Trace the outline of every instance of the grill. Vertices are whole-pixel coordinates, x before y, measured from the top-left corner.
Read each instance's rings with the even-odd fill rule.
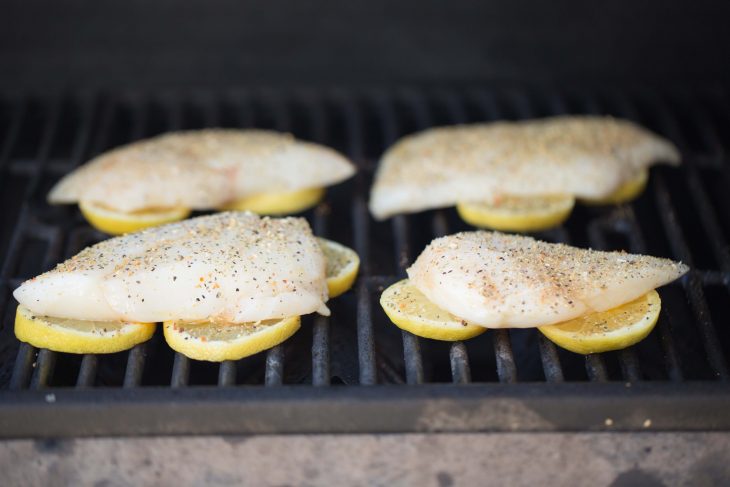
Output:
[[[730,99],[725,85],[653,89],[461,87],[457,89],[309,90],[258,90],[85,93],[52,97],[17,94],[0,95],[1,255],[0,290],[0,433],[1,437],[210,433],[628,430],[679,430],[730,429],[730,375],[726,358],[730,348],[730,169],[725,158],[730,138]],[[48,207],[44,195],[59,177],[97,153],[120,144],[167,131],[211,126],[273,128],[337,148],[355,161],[361,170],[356,178],[329,190],[326,202],[305,215],[317,233],[352,247],[362,256],[361,274],[353,290],[332,302],[332,317],[305,317],[302,329],[289,341],[257,356],[220,364],[196,362],[170,351],[159,331],[151,341],[126,352],[104,356],[60,354],[19,343],[12,334],[15,305],[11,292],[19,283],[105,237],[88,226],[74,207]],[[683,260],[693,268],[687,276],[661,290],[663,309],[656,330],[640,344],[619,352],[581,356],[558,349],[535,330],[493,330],[468,342],[449,344],[420,339],[391,325],[377,303],[381,289],[403,277],[408,264],[433,237],[468,229],[451,208],[378,222],[369,217],[366,204],[373,171],[383,150],[404,134],[436,125],[503,119],[520,119],[567,113],[609,114],[634,120],[672,139],[683,152],[682,168],[654,168],[648,189],[634,204],[609,208],[577,207],[566,225],[537,235],[541,239],[600,249],[620,249]]]

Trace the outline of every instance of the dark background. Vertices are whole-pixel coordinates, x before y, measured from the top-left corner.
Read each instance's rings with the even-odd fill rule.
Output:
[[[730,1],[524,1],[427,0],[393,1],[251,1],[109,0],[11,1],[0,5],[0,88],[50,89],[59,88],[282,85],[452,84],[481,82],[614,82],[722,81],[730,79]]]

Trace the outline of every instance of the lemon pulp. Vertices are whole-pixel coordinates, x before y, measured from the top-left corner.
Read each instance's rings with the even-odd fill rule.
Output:
[[[349,290],[352,286],[356,278],[359,269],[360,261],[359,256],[351,249],[338,243],[322,238],[317,238],[326,260],[326,277],[328,289],[328,293],[330,298],[338,296]]]
[[[94,202],[82,201],[79,205],[80,210],[88,222],[94,227],[103,232],[114,235],[119,235],[185,219],[190,214],[190,210],[183,208],[161,209],[153,209],[128,213],[117,211]]]
[[[91,321],[40,316],[33,314],[26,306],[19,305],[16,312],[15,331],[16,337],[21,341],[26,342],[37,348],[44,348],[59,352],[83,354],[90,353],[112,353],[126,350],[151,338],[157,326],[153,323]]]
[[[176,351],[192,359],[216,362],[228,360],[237,360],[252,355],[280,344],[294,334],[300,327],[300,316],[295,316],[282,319],[276,319],[245,323],[235,324],[205,322],[197,323],[187,323],[175,321],[167,321],[163,323],[164,336],[169,346]]]
[[[601,312],[591,313],[575,319],[552,325],[539,327],[540,331],[549,339],[563,348],[581,354],[590,354],[622,349],[641,341],[650,333],[656,324],[661,307],[661,300],[657,291],[653,290],[635,300],[615,308]]]
[[[459,341],[468,339],[486,332],[486,328],[467,322],[436,306],[411,283],[407,278],[388,287],[381,295],[380,302],[382,308],[393,323],[400,328],[422,337],[445,341]]]
[[[325,194],[325,188],[308,188],[291,191],[268,192],[252,195],[238,199],[223,206],[222,210],[250,211],[262,215],[281,215],[298,213],[317,205],[323,198]]]
[[[589,199],[591,198],[581,198],[579,202],[589,205],[609,205],[625,203],[634,199],[642,193],[647,185],[649,173],[648,169],[642,169],[637,176],[621,185],[614,193],[603,198]]]
[[[496,198],[491,202],[463,202],[457,203],[457,211],[463,220],[474,226],[491,228],[496,230],[521,232],[538,231],[559,225],[567,219],[574,207],[575,199],[569,195],[553,195],[524,197],[520,196],[505,195]]]

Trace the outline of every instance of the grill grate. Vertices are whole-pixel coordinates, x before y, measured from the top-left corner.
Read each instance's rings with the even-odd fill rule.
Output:
[[[665,429],[730,426],[719,404],[727,406],[728,376],[730,294],[730,174],[724,141],[730,140],[730,108],[725,87],[657,91],[511,89],[308,91],[243,90],[226,92],[85,94],[52,98],[18,95],[0,97],[0,199],[3,203],[0,281],[0,394],[8,400],[0,435],[43,434],[40,424],[59,434],[71,434],[70,427],[50,426],[37,419],[60,413],[45,401],[49,393],[62,398],[76,414],[100,399],[123,407],[193,401],[220,413],[234,397],[239,409],[276,399],[279,408],[313,408],[308,426],[254,412],[260,423],[229,422],[221,431],[380,430],[430,429],[433,424],[403,420],[410,414],[422,419],[426,405],[445,396],[455,401],[457,412],[438,402],[440,413],[460,417],[435,429],[507,429],[602,428],[601,408],[590,401],[605,390],[613,405],[620,397],[626,422],[612,420],[613,428],[637,428],[636,404],[662,411],[662,394],[678,394],[681,400],[704,400],[712,394],[719,414],[690,420],[668,412]],[[259,127],[293,132],[296,136],[333,146],[353,159],[362,170],[354,180],[329,190],[327,201],[306,214],[315,232],[351,246],[362,256],[361,275],[353,291],[333,302],[333,317],[307,317],[302,330],[287,342],[255,357],[219,365],[192,361],[168,349],[159,333],[149,342],[124,353],[105,356],[59,354],[18,343],[11,332],[15,307],[11,292],[23,280],[41,272],[105,236],[88,227],[75,208],[50,207],[43,202],[48,189],[63,174],[94,155],[120,144],[172,130],[210,126]],[[402,135],[435,125],[544,116],[566,113],[609,114],[632,119],[672,139],[680,147],[685,163],[681,169],[655,168],[647,192],[633,204],[615,208],[577,208],[565,226],[538,234],[538,238],[600,249],[624,249],[682,260],[692,266],[690,274],[661,291],[664,304],[658,328],[644,342],[623,351],[583,357],[558,349],[535,330],[493,330],[468,342],[448,344],[424,340],[391,326],[377,304],[381,289],[405,275],[405,269],[432,238],[468,228],[450,208],[375,223],[367,213],[367,193],[379,154]],[[556,414],[546,425],[522,420],[505,423],[504,411],[488,413],[474,423],[469,408],[518,395],[520,404],[556,399]],[[160,419],[161,424],[141,420],[142,426],[75,425],[75,434],[215,431],[216,426],[197,426]],[[350,415],[325,409],[317,400],[370,400],[376,409]],[[39,407],[33,425],[11,423],[28,403]],[[568,398],[578,399],[574,419],[565,408]],[[118,410],[110,404],[102,416]]]

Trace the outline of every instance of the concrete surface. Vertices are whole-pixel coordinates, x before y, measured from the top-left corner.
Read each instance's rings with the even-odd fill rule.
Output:
[[[365,485],[388,486],[410,485],[443,487],[466,485],[543,485],[640,486],[645,487],[730,485],[730,433],[553,434],[510,434],[460,434],[414,435],[198,437],[108,438],[64,440],[17,440],[0,443],[0,483],[3,487],[20,486],[142,486],[155,485],[256,486]]]

